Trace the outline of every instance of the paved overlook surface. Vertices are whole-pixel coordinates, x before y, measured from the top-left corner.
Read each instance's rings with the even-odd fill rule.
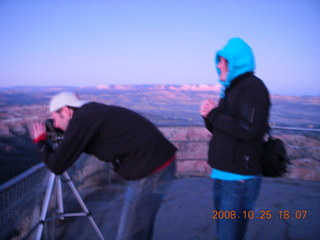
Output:
[[[316,182],[297,180],[286,178],[265,178],[263,182],[261,192],[257,202],[254,214],[255,218],[250,221],[248,230],[245,240],[316,240],[320,239],[320,182]],[[201,177],[177,178],[170,189],[160,210],[156,220],[153,240],[205,240],[214,239],[214,235],[215,229],[212,210],[213,203],[212,186],[212,179]],[[110,240],[115,239],[118,222],[123,200],[123,192],[126,185],[118,184],[107,185],[93,190],[84,199],[87,206],[92,213],[95,220],[106,239]],[[83,240],[89,240],[99,239],[86,218],[79,217],[72,220],[66,220],[56,225],[57,228],[63,231],[57,239],[72,240],[76,239]],[[68,206],[72,210],[79,209],[75,200],[69,200],[65,203],[67,212]],[[266,211],[270,211],[271,215],[270,219],[259,219]]]

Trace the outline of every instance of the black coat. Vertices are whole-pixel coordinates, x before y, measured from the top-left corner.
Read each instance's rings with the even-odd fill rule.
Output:
[[[128,109],[120,107],[101,104],[92,102],[85,105],[75,111],[67,129],[64,134],[64,139],[60,144],[58,148],[54,151],[46,141],[38,143],[40,151],[46,164],[51,171],[57,174],[61,174],[75,162],[82,152],[94,155],[101,160],[111,162],[116,166],[116,171],[124,178],[128,180],[135,180],[140,179],[149,175],[156,169],[160,167],[172,157],[177,150],[150,121],[138,114]]]
[[[220,100],[218,107],[214,108],[205,119],[206,127],[212,132],[212,136],[209,147],[208,160],[211,167],[220,170],[243,175],[257,175],[261,174],[260,158],[260,154],[263,137],[266,130],[269,116],[270,100],[269,93],[263,82],[250,72],[237,77],[226,91],[225,97]]]

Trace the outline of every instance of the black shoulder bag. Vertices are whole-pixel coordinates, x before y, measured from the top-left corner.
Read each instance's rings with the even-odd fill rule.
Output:
[[[272,137],[270,127],[268,127],[267,134],[268,134],[268,138],[267,140],[263,142],[261,158],[262,174],[263,176],[268,177],[281,177],[285,175],[288,171],[288,167],[290,164],[290,160],[289,160],[285,146],[282,140],[281,139]]]

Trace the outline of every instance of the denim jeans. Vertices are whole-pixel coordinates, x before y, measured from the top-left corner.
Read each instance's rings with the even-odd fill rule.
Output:
[[[159,172],[151,174],[151,175],[140,180],[134,181],[129,181],[125,195],[125,200],[124,205],[120,219],[120,222],[116,240],[148,240],[152,239],[154,223],[157,213],[163,200],[164,195],[175,177],[175,161]]]
[[[216,211],[222,211],[220,216],[216,220],[216,233],[217,239],[222,240],[239,240],[243,239],[247,228],[248,220],[248,211],[254,210],[254,206],[260,190],[262,179],[261,177],[257,177],[250,179],[246,180],[234,181],[228,181],[224,180],[214,179],[214,205]],[[231,211],[236,212],[236,217],[233,219],[229,218]]]

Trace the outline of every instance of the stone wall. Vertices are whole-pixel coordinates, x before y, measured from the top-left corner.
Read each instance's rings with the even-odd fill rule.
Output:
[[[161,127],[160,129],[166,137],[172,141],[176,145],[179,150],[177,154],[177,176],[208,176],[211,170],[207,163],[208,142],[212,134],[205,128],[200,126],[198,127],[192,127],[188,126],[184,127],[179,126],[177,127]],[[303,136],[299,134],[292,133],[288,134],[279,134],[273,135],[280,138],[285,142],[288,154],[291,161],[291,165],[287,174],[286,177],[307,180],[320,181],[320,142],[319,137],[311,136]]]

